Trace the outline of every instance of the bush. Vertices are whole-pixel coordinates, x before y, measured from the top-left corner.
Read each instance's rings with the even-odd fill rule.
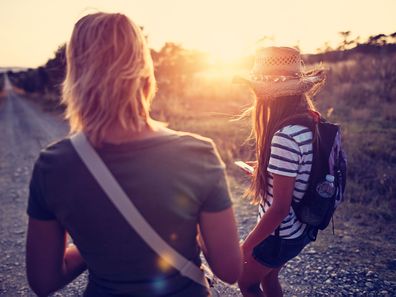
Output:
[[[0,73],[0,95],[3,90],[4,88],[4,81],[5,77],[3,73]]]

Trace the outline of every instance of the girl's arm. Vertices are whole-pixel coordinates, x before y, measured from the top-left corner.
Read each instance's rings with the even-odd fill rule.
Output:
[[[242,271],[242,255],[239,243],[239,238],[234,217],[233,209],[231,207],[227,209],[219,212],[202,212],[200,216],[199,230],[200,230],[199,236],[200,244],[204,252],[205,257],[214,274],[227,283],[235,283],[238,279]]]
[[[243,244],[243,249],[245,252],[250,251],[273,232],[280,224],[284,218],[288,215],[291,204],[295,181],[295,177],[291,177],[273,174],[273,201],[271,206],[265,213],[259,222],[246,238]]]
[[[86,266],[84,261],[75,245],[72,244],[66,247],[66,231],[56,220],[45,221],[29,218],[26,248],[26,265],[28,282],[33,291],[39,296],[46,296],[68,284],[85,270]]]

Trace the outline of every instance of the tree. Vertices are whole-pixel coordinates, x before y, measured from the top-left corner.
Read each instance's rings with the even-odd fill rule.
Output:
[[[48,76],[48,90],[60,96],[61,92],[61,85],[65,77],[66,71],[66,59],[65,55],[66,49],[66,44],[61,44],[63,45],[59,46],[55,53],[55,58],[49,59],[45,65],[45,70]]]
[[[386,37],[388,37],[384,34],[377,34],[379,35],[370,36],[368,39],[367,44],[372,45],[382,46],[386,44],[387,42]]]
[[[350,40],[351,32],[352,31],[342,31],[338,33],[340,34],[342,38],[342,42],[341,43],[338,47],[337,49],[340,50],[345,50],[350,49],[355,42],[354,40]]]
[[[318,48],[317,47],[317,52],[320,53],[327,53],[333,51],[333,49],[330,44],[329,42],[325,42],[323,46]]]
[[[184,49],[181,45],[173,43],[165,43],[165,45],[161,48],[159,52],[152,51],[156,74],[160,90],[169,93],[182,94],[186,81],[191,81],[193,74],[201,70],[205,64],[203,54],[197,51],[188,50]]]

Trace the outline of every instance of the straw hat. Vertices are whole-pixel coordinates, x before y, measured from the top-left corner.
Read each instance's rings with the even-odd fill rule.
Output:
[[[288,47],[266,47],[257,49],[254,64],[249,77],[236,77],[234,81],[242,83],[247,83],[254,91],[259,96],[263,96],[273,98],[284,96],[300,95],[304,93],[308,93],[312,95],[316,94],[323,85],[325,81],[325,72],[322,66],[309,71],[303,69],[303,63],[300,52],[297,49]]]

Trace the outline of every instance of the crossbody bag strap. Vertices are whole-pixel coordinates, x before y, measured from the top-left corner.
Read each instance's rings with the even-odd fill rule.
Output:
[[[83,132],[79,132],[71,137],[72,144],[78,154],[85,165],[111,201],[129,224],[152,249],[161,257],[173,267],[180,271],[181,275],[189,278],[202,286],[207,286],[207,282],[201,269],[192,262],[188,260],[161,238],[158,234],[150,225],[136,208],[102,160],[87,140]]]

